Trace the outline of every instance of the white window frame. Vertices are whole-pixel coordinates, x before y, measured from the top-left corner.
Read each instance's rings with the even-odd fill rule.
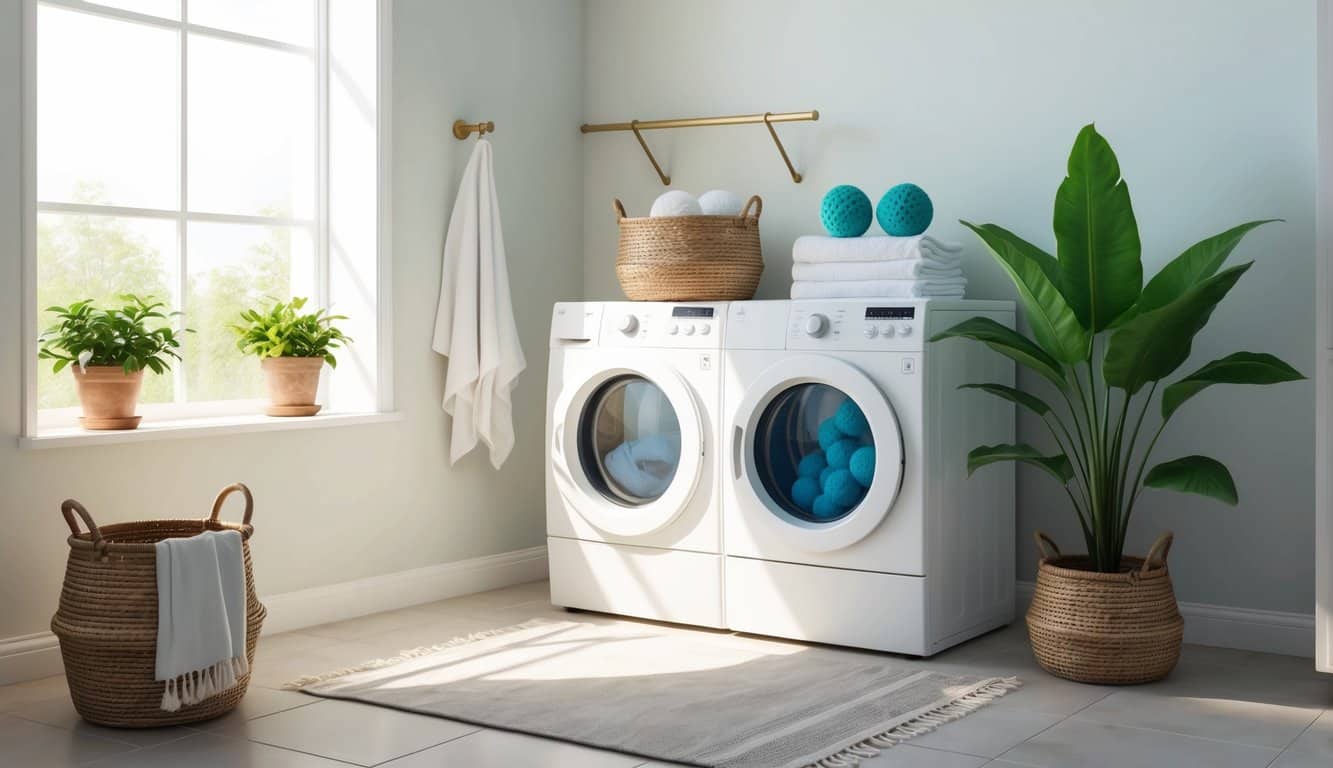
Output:
[[[313,237],[316,268],[314,301],[327,307],[329,294],[329,193],[328,16],[329,0],[317,0],[317,39],[314,48],[189,23],[188,0],[181,0],[181,19],[173,20],[78,0],[24,0],[22,74],[23,99],[22,152],[23,219],[22,224],[22,426],[21,445],[96,444],[103,436],[108,442],[164,436],[162,431],[137,429],[138,437],[125,433],[44,434],[38,431],[38,332],[36,231],[39,212],[63,212],[176,221],[177,225],[180,302],[185,310],[188,253],[184,245],[189,221],[309,227]],[[180,32],[179,67],[181,83],[178,210],[46,202],[37,200],[37,15],[41,4]],[[190,212],[188,207],[187,112],[188,37],[193,33],[314,56],[317,74],[317,181],[315,218],[309,219]],[[169,404],[140,405],[147,427],[150,418],[166,420],[168,436],[184,436],[196,430],[210,432],[256,431],[305,426],[329,426],[335,422],[365,423],[367,414],[393,415],[392,306],[390,213],[391,179],[391,62],[392,0],[374,0],[377,12],[376,163],[377,182],[376,239],[376,309],[375,410],[356,413],[329,414],[313,419],[288,419],[275,422],[256,415],[255,400],[184,402],[184,383],[179,366],[172,369],[178,400]],[[327,372],[321,391],[328,392]]]

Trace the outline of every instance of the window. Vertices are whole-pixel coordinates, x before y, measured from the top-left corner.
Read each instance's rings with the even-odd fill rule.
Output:
[[[228,328],[243,307],[299,296],[352,318],[341,325],[355,340],[320,390],[327,411],[388,410],[380,295],[386,290],[381,236],[383,172],[381,0],[27,0],[27,151],[29,160],[28,314],[35,332],[51,324],[44,308],[86,298],[108,303],[125,293],[156,296],[184,314],[177,322],[195,331],[185,336],[183,359],[168,376],[146,376],[141,413],[176,418],[252,411],[263,394],[258,363],[241,355]],[[77,401],[70,375],[36,363],[34,346],[28,367],[28,434],[72,422]]]

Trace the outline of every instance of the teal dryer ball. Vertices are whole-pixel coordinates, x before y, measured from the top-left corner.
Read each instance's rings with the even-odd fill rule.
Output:
[[[823,469],[827,468],[827,463],[823,451],[816,451],[806,455],[799,461],[797,472],[798,476],[814,478],[819,476]]]
[[[812,513],[816,520],[830,520],[835,519],[841,516],[846,512],[846,508],[836,504],[828,494],[822,494],[816,497],[812,505]]]
[[[876,206],[876,217],[880,226],[888,235],[903,237],[915,236],[924,233],[933,219],[933,204],[925,191],[915,184],[906,183],[895,186],[888,190]]]
[[[857,442],[848,438],[844,438],[831,445],[826,451],[826,457],[828,465],[836,469],[844,469],[848,468],[851,456],[859,446]]]
[[[834,418],[831,417],[824,420],[819,424],[817,436],[820,447],[826,451],[835,443],[847,436],[838,429]]]
[[[826,485],[828,476],[837,470],[832,467],[827,466],[819,473],[818,482],[821,489]]]
[[[869,423],[861,410],[852,400],[848,399],[837,410],[833,418],[834,423],[840,432],[850,437],[863,437],[869,430]]]
[[[799,477],[793,484],[791,491],[791,498],[801,510],[811,511],[815,499],[820,493],[821,489],[814,477]]]
[[[873,480],[875,465],[876,452],[874,446],[862,446],[853,453],[850,459],[848,469],[852,475],[860,485],[869,488]]]
[[[823,488],[823,495],[829,497],[836,506],[850,508],[859,502],[864,495],[866,490],[853,476],[849,470],[839,469],[830,474]]]
[[[871,226],[873,213],[871,201],[863,191],[853,185],[839,185],[828,191],[824,197],[821,206],[821,222],[830,236],[841,238],[858,237],[864,234]]]

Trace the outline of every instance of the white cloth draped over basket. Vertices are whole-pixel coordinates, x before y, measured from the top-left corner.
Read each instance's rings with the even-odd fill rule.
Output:
[[[498,202],[493,173],[491,143],[479,138],[464,172],[450,220],[444,248],[441,285],[432,349],[448,358],[443,408],[452,418],[450,464],[455,463],[475,447],[479,439],[489,447],[490,461],[498,470],[514,447],[511,392],[526,365],[513,312]]]
[[[206,531],[196,536],[164,539],[155,544],[158,603],[155,679],[166,682],[160,709],[172,713],[234,687],[249,670],[246,653],[247,621],[246,587],[241,533],[236,531]]]

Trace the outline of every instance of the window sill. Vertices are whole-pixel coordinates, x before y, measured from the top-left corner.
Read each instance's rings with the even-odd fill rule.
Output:
[[[145,421],[135,430],[91,431],[76,427],[50,429],[34,436],[21,436],[18,443],[22,449],[42,449],[102,445],[275,431],[284,431],[336,427],[401,421],[401,412],[330,413],[307,417],[271,417],[260,414],[232,415],[219,417]]]

